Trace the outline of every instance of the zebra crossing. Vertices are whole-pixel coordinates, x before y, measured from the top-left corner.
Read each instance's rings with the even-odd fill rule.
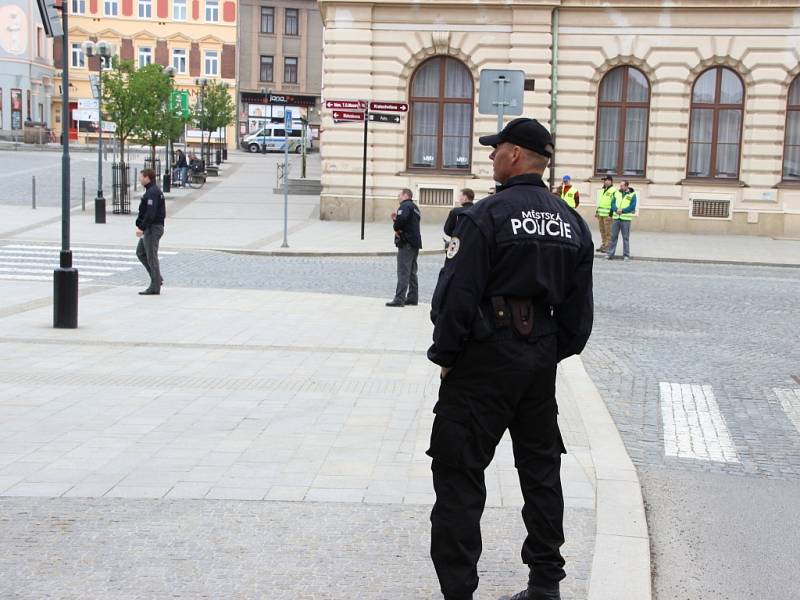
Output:
[[[33,281],[52,281],[53,270],[59,266],[59,256],[60,250],[59,246],[20,244],[7,244],[0,247],[0,280]],[[133,251],[129,249],[98,247],[73,247],[73,265],[79,272],[79,281],[83,283],[90,282],[97,278],[110,277],[141,266]],[[159,251],[159,257],[176,255],[177,252]]]
[[[733,464],[741,462],[724,416],[718,405],[712,386],[706,385],[670,382],[659,382],[660,404],[662,420],[664,456]],[[800,435],[800,388],[772,388],[787,418]]]

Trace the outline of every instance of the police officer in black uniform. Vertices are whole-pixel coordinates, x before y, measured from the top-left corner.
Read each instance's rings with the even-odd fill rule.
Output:
[[[474,202],[474,191],[469,188],[465,188],[460,191],[459,199],[459,205],[450,211],[443,227],[444,233],[448,236],[452,236],[454,232],[457,223],[461,214],[473,206]]]
[[[392,216],[395,235],[395,244],[398,249],[397,254],[397,284],[395,296],[392,301],[387,302],[385,306],[394,307],[402,307],[406,305],[416,306],[418,302],[418,271],[417,258],[422,245],[420,227],[421,215],[419,209],[413,201],[413,192],[409,189],[405,188],[398,194],[399,206],[397,210]]]
[[[478,585],[477,564],[481,551],[480,520],[486,497],[484,473],[505,430],[509,429],[524,502],[522,513],[528,534],[522,548],[522,561],[531,567],[528,588],[513,596],[513,600],[559,600],[559,582],[565,577],[564,560],[559,549],[563,542],[563,498],[560,479],[561,455],[565,450],[558,426],[555,387],[557,362],[581,351],[589,338],[593,317],[592,276],[593,248],[590,230],[579,214],[550,192],[541,178],[554,149],[550,133],[536,120],[521,118],[509,122],[499,134],[479,138],[481,145],[491,146],[497,191],[460,216],[432,301],[433,343],[428,352],[429,359],[443,368],[429,451],[437,500],[431,514],[431,554],[445,600],[470,600]]]
[[[139,181],[146,189],[141,199],[136,224],[136,234],[139,239],[136,252],[138,258],[145,268],[150,278],[150,285],[143,291],[139,292],[140,295],[159,295],[163,280],[161,275],[158,254],[160,240],[164,233],[164,228],[166,213],[165,197],[155,180],[155,172],[151,169],[143,169],[139,175]]]

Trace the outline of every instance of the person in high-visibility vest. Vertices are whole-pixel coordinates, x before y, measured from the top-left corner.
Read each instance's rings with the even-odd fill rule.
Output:
[[[601,239],[601,243],[596,252],[601,253],[607,253],[609,240],[611,236],[611,228],[612,224],[611,211],[612,203],[619,194],[619,191],[613,186],[613,177],[610,175],[606,175],[603,180],[603,188],[598,191],[598,198],[596,212]]]
[[[635,214],[637,202],[637,197],[634,189],[630,187],[629,182],[626,180],[621,183],[619,191],[621,193],[613,200],[611,209],[613,217],[611,236],[606,258],[610,260],[614,258],[619,235],[622,231],[623,243],[623,259],[626,261],[630,260],[630,247],[629,240],[631,221]]]
[[[567,205],[574,209],[578,207],[580,203],[580,198],[579,191],[571,185],[571,177],[568,175],[564,175],[562,179],[562,185],[560,188],[560,198],[565,201]]]

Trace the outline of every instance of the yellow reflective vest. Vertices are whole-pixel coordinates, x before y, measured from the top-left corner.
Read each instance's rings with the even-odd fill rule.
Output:
[[[574,186],[570,186],[569,190],[565,192],[563,190],[561,193],[561,198],[572,208],[576,208],[575,196],[578,191]]]
[[[611,216],[611,211],[612,201],[616,198],[619,202],[620,198],[619,190],[612,185],[607,188],[600,189],[598,193],[598,200],[596,214],[601,217],[607,217]]]
[[[623,210],[629,207],[632,201],[635,196],[635,192],[627,192],[623,194],[619,193],[622,198],[618,197],[616,206],[618,210]],[[628,212],[630,213],[614,214],[613,218],[617,220],[630,221],[635,216],[633,212]]]

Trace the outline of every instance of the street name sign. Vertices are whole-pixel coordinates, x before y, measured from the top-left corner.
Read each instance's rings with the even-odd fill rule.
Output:
[[[392,123],[399,124],[401,121],[401,116],[394,114],[379,113],[369,112],[369,121],[373,122]]]
[[[394,102],[370,101],[369,106],[369,111],[379,111],[402,112],[408,112],[408,104],[404,103]]]
[[[364,111],[367,107],[367,102],[360,100],[327,100],[325,103],[326,108],[330,109],[351,110]]]
[[[332,114],[335,123],[344,122],[363,122],[365,119],[365,112],[361,111],[356,111],[334,110]]]

